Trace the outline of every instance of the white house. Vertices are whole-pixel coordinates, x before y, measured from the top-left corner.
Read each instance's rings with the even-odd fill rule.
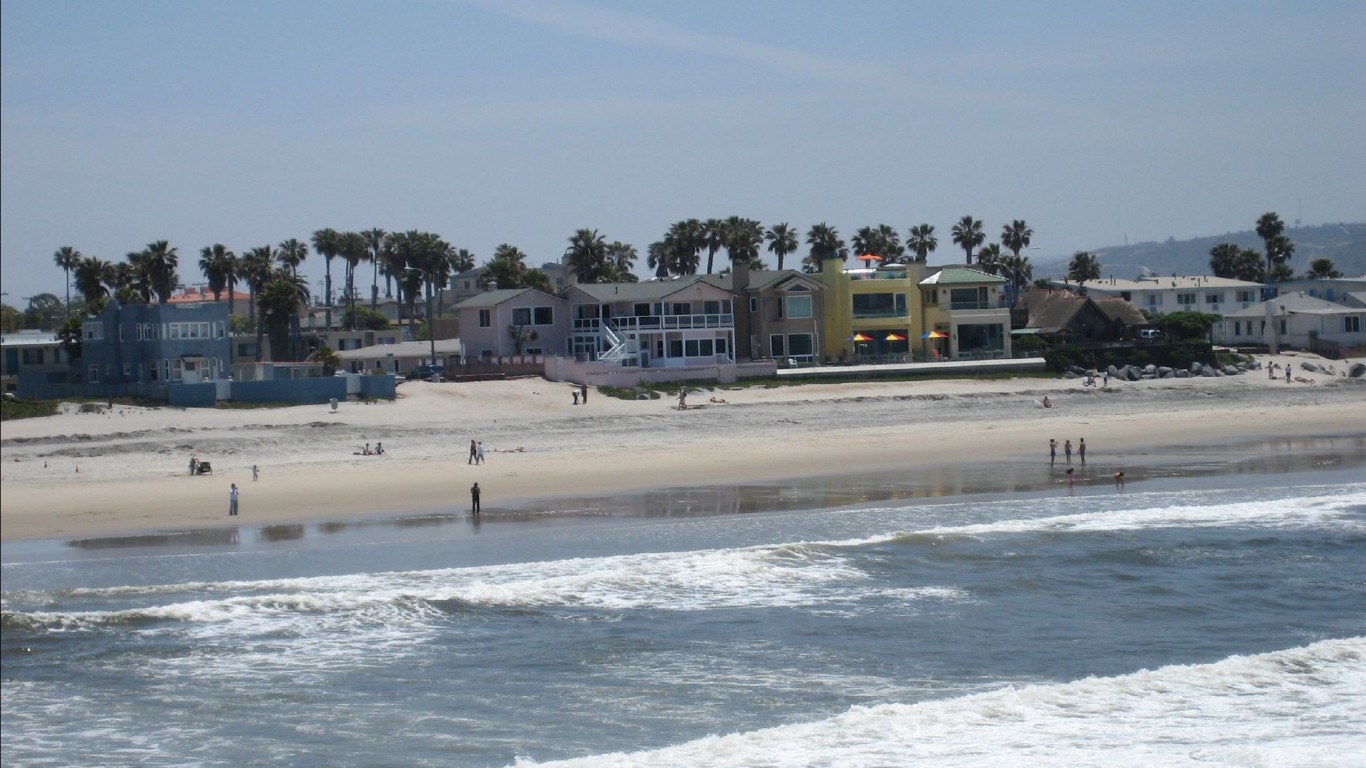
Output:
[[[1259,283],[1209,276],[1146,276],[1136,280],[1106,279],[1086,282],[1084,286],[1089,295],[1119,297],[1154,315],[1183,311],[1192,311],[1225,315],[1254,306],[1263,300],[1264,286]],[[1051,281],[1055,287],[1075,287],[1058,281]]]
[[[1283,295],[1250,307],[1225,314],[1211,329],[1212,343],[1229,346],[1265,345],[1272,348],[1285,347],[1307,349],[1322,344],[1344,348],[1366,347],[1366,308],[1347,306],[1297,292]]]

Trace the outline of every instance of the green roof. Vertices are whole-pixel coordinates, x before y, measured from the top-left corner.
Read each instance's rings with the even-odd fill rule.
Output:
[[[952,265],[944,267],[934,274],[921,281],[920,285],[969,285],[1002,284],[1008,282],[1005,278],[990,274],[980,270],[965,266]]]

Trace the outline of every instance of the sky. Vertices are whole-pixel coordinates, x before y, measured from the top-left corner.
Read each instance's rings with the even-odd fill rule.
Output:
[[[680,219],[739,216],[806,229],[825,221],[847,239],[862,226],[933,224],[941,242],[930,263],[962,263],[949,229],[964,214],[982,220],[990,243],[1013,218],[1032,226],[1035,264],[1106,246],[1247,230],[1265,210],[1306,225],[1366,220],[1366,2],[1223,0],[1125,3],[878,0],[634,0],[288,0],[183,1],[7,0],[0,7],[0,289],[13,307],[40,291],[63,295],[64,276],[51,257],[61,245],[114,262],[158,239],[178,248],[182,283],[203,283],[198,252],[216,242],[238,252],[324,229],[430,230],[485,262],[499,243],[516,245],[534,266],[559,259],[575,229],[586,228],[637,247],[643,276],[646,247]],[[323,259],[312,255],[302,269],[318,284]]]

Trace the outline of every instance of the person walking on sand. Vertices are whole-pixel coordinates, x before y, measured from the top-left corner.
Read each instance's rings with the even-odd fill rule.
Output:
[[[686,387],[680,387],[679,398],[679,410],[686,410],[687,408],[686,400],[687,396],[687,391]]]
[[[470,489],[472,510],[472,514],[477,517],[480,513],[480,504],[481,490],[478,483],[476,481]]]
[[[479,441],[476,446],[476,465],[482,465],[485,460],[485,450],[482,441]]]
[[[1070,439],[1066,439],[1064,447],[1064,452],[1066,462],[1069,466],[1072,462],[1072,458],[1073,448]]]
[[[1086,446],[1084,438],[1079,439],[1078,451],[1080,462],[1084,466],[1086,462]]]
[[[238,516],[239,492],[237,487],[234,483],[230,485],[230,499],[229,516]]]
[[[1055,465],[1056,459],[1058,445],[1055,439],[1050,438],[1049,443],[1050,461],[1050,465]]]
[[[477,452],[476,440],[471,439],[469,449],[469,458],[467,464],[474,464]]]
[[[253,483],[259,479],[259,470],[257,465],[253,463],[252,470],[252,477]]]

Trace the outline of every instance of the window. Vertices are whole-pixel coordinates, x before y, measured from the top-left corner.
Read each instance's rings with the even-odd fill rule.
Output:
[[[87,379],[89,383],[99,383],[99,365],[88,365]]]
[[[531,308],[514,308],[512,311],[512,325],[517,326],[525,326],[531,324]]]
[[[905,294],[895,293],[872,293],[870,294],[853,294],[852,299],[853,317],[881,317],[904,316],[906,312]]]
[[[633,315],[639,317],[647,316],[651,315],[649,303],[636,303],[633,307]]]
[[[132,364],[128,362],[123,362],[123,370],[122,372],[124,379],[131,379],[132,373]]]
[[[1241,321],[1235,321],[1233,335],[1236,336],[1241,336],[1242,332]]]
[[[1176,300],[1177,304],[1184,305],[1192,305],[1196,303],[1196,294],[1192,293],[1178,293]]]
[[[39,349],[22,349],[22,362],[26,365],[33,365],[42,364],[44,355],[43,351],[40,347]]]
[[[712,357],[715,353],[715,345],[713,339],[686,339],[684,343],[685,356],[690,357]]]
[[[679,358],[683,357],[684,348],[682,339],[672,339],[669,343],[669,357],[674,358]]]
[[[772,334],[770,337],[770,353],[773,358],[780,358],[785,357],[785,353],[784,336],[780,334]]]
[[[709,315],[721,314],[721,302],[716,300],[711,300],[703,302],[703,313]]]
[[[554,325],[554,314],[553,307],[546,306],[544,307],[535,307],[533,311],[533,324],[541,326]]]
[[[118,324],[118,338],[119,342],[125,341],[125,326],[122,324]]]
[[[1163,296],[1160,294],[1149,294],[1147,297],[1147,306],[1154,307],[1161,306],[1163,303]]]
[[[103,340],[103,323],[96,321],[84,323],[82,327],[83,333],[83,340],[88,341],[94,341]]]
[[[670,314],[677,316],[684,315],[691,315],[692,313],[691,304],[687,302],[676,302],[670,304]]]
[[[759,310],[759,301],[758,297],[750,297],[749,301],[750,313],[757,313]]]
[[[183,362],[180,358],[176,358],[171,361],[172,365],[171,381],[183,381]]]
[[[814,353],[814,338],[813,334],[792,334],[788,336],[788,352],[790,356],[797,357],[811,357]]]
[[[487,309],[480,309],[478,317],[479,327],[484,328],[488,328],[492,326],[491,317],[491,310]]]
[[[812,317],[812,296],[789,296],[786,298],[787,310],[787,317],[792,318],[808,318]],[[904,309],[904,295],[898,294],[896,296],[902,300],[902,306]]]
[[[1212,305],[1216,306],[1222,302],[1222,293],[1207,293],[1205,296],[1205,303],[1208,305]]]
[[[1236,293],[1238,302],[1249,303],[1255,301],[1254,292],[1250,290],[1240,290]]]
[[[1344,332],[1353,333],[1357,333],[1361,331],[1361,316],[1348,316],[1344,318]]]

